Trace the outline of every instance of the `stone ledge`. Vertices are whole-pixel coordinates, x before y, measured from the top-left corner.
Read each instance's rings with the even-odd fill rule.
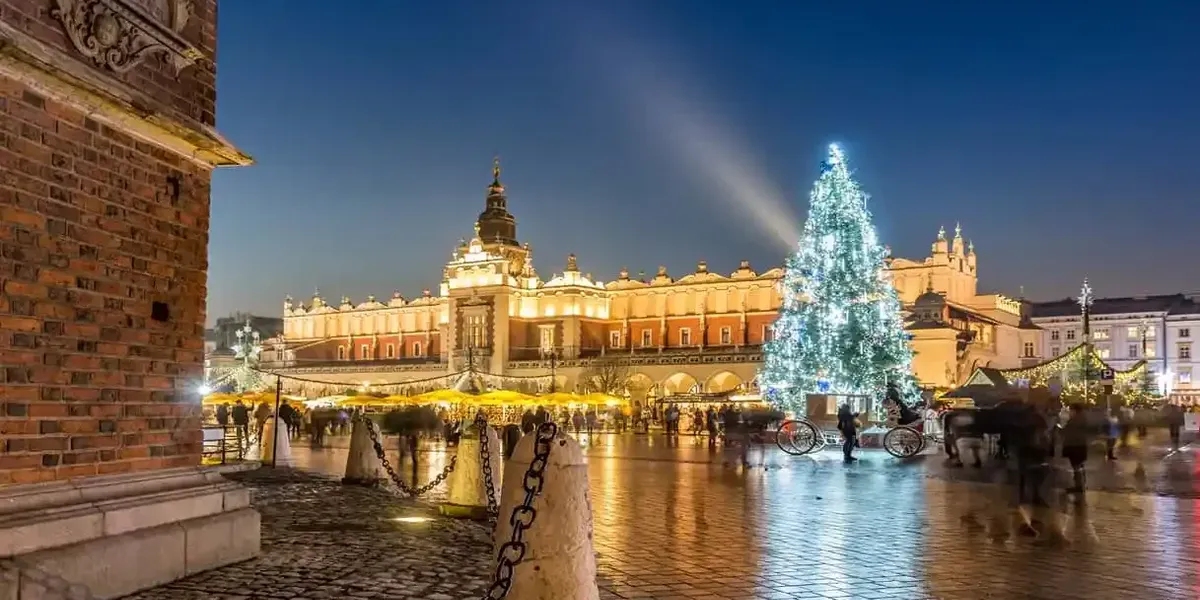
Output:
[[[260,552],[260,515],[254,509],[244,508],[235,511],[153,527],[24,555],[18,558],[22,567],[35,569],[87,588],[97,600],[108,600],[179,579],[188,575],[253,558]],[[25,572],[16,576],[11,573],[0,579],[0,600],[38,600],[46,597],[36,580]]]
[[[127,497],[168,490],[225,482],[222,472],[229,472],[233,469],[200,467],[185,467],[163,470],[98,476],[41,483],[0,487],[0,516],[35,509],[41,509]]]
[[[188,468],[155,473],[101,477],[16,487],[5,491],[11,501],[0,515],[0,557],[16,556],[183,521],[247,509],[250,504],[250,491],[239,484],[225,480],[218,472],[208,469]]]

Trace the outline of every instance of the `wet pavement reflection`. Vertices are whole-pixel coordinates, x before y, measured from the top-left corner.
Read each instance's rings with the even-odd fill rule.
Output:
[[[881,452],[862,451],[859,463],[846,465],[833,450],[807,457],[789,457],[772,446],[752,447],[742,465],[742,455],[688,436],[669,443],[663,436],[599,435],[586,440],[600,579],[605,598],[863,598],[867,599],[1090,598],[1198,598],[1200,590],[1195,464],[1190,450],[1172,454],[1149,445],[1116,464],[1094,460],[1091,485],[1096,488],[1082,505],[1052,492],[1050,509],[1034,512],[1032,530],[1014,508],[1015,495],[1000,471],[948,468],[934,451],[904,462]],[[346,458],[345,439],[333,439],[334,448],[312,450],[299,443],[293,451],[297,466],[339,477]],[[451,454],[431,444],[421,454],[420,483],[440,471]],[[445,495],[439,488],[427,498],[435,503]],[[410,463],[401,461],[398,470],[408,476]]]

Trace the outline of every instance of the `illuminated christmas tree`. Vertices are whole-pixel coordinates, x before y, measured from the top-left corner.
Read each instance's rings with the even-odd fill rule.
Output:
[[[810,196],[809,214],[798,251],[787,260],[785,275],[781,283],[782,304],[771,342],[767,344],[760,380],[769,398],[788,409],[802,410],[806,393],[865,395],[881,399],[890,381],[907,401],[915,400],[918,392],[911,371],[912,354],[903,327],[898,296],[885,266],[886,250],[879,242],[866,205],[866,196],[852,177],[843,152],[833,144]]]

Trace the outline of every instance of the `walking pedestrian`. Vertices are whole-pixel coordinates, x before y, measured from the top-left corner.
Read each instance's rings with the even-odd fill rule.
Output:
[[[848,463],[859,460],[853,456],[853,451],[857,443],[857,421],[858,413],[853,412],[848,404],[843,404],[839,409],[837,426],[843,437],[843,447],[844,461]]]
[[[1086,413],[1082,404],[1074,404],[1070,406],[1068,419],[1062,428],[1062,455],[1068,460],[1072,470],[1072,486],[1066,491],[1082,495],[1086,488],[1086,463],[1088,451],[1090,429]]]
[[[585,420],[586,430],[589,437],[592,436],[598,422],[598,416],[594,406],[589,406],[589,407],[585,415]]]
[[[1119,409],[1115,408],[1110,411],[1106,418],[1106,458],[1109,460],[1116,460],[1115,450],[1121,428],[1119,417]]]
[[[219,404],[216,409],[216,419],[218,424],[223,429],[228,426],[229,418],[229,407],[225,404]]]
[[[231,412],[239,448],[244,448],[249,445],[249,411],[247,407],[240,398],[236,400]]]

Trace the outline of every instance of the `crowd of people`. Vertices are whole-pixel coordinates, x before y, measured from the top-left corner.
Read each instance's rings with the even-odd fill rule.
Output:
[[[1175,403],[1167,403],[1157,408],[1146,406],[1136,408],[1124,405],[1107,408],[1097,405],[1049,403],[1041,404],[1011,400],[986,409],[956,410],[944,405],[909,407],[892,392],[884,401],[888,426],[913,425],[944,439],[944,447],[952,466],[962,466],[964,455],[972,456],[974,466],[982,468],[985,447],[994,447],[993,457],[1004,462],[1014,461],[1018,475],[1018,496],[1035,504],[1042,503],[1041,492],[1053,459],[1058,456],[1066,460],[1071,470],[1071,483],[1065,491],[1081,497],[1086,488],[1086,464],[1090,456],[1103,449],[1103,459],[1112,461],[1118,459],[1118,451],[1132,447],[1132,437],[1147,438],[1151,426],[1161,426],[1167,430],[1172,450],[1179,450],[1187,409]],[[844,461],[855,462],[854,451],[859,445],[861,416],[844,403],[838,410],[837,429],[842,434]]]
[[[301,437],[302,432],[308,432],[315,445],[322,445],[325,434],[349,434],[350,414],[346,409],[320,410],[311,410],[298,403],[294,404],[288,399],[282,399],[279,405],[279,419],[286,427],[289,439],[295,440]],[[249,404],[239,398],[231,404],[218,404],[212,412],[212,420],[223,429],[233,428],[239,449],[244,449],[261,440],[266,424],[275,412],[274,402],[261,401],[257,404]]]

